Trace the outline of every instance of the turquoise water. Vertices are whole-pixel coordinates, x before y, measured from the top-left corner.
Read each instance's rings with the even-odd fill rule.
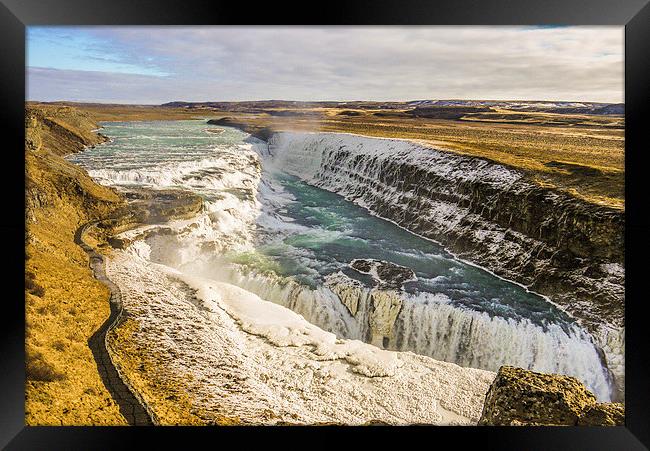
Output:
[[[347,264],[353,259],[362,258],[379,259],[410,268],[415,271],[418,281],[405,283],[404,290],[411,293],[424,292],[445,294],[455,304],[494,315],[516,319],[526,318],[539,325],[544,325],[553,322],[561,324],[571,322],[569,317],[542,297],[525,289],[521,286],[502,279],[481,268],[460,261],[438,244],[415,235],[390,222],[369,214],[366,210],[346,200],[341,196],[309,185],[291,176],[276,173],[275,179],[295,197],[295,202],[290,203],[283,214],[299,224],[310,228],[307,232],[294,234],[280,241],[258,247],[258,251],[279,263],[283,275],[292,275],[304,283],[315,286],[327,275],[340,270],[349,276],[367,284],[372,284],[370,277],[350,269]]]
[[[542,297],[477,267],[465,263],[457,259],[438,244],[409,233],[392,223],[373,216],[369,212],[338,195],[309,185],[291,176],[277,172],[269,175],[296,199],[283,205],[278,213],[292,224],[302,225],[305,229],[265,242],[261,239],[256,251],[264,257],[263,265],[282,275],[291,276],[301,283],[314,287],[322,283],[324,276],[339,271],[370,285],[371,278],[349,268],[347,263],[356,258],[371,258],[387,261],[411,268],[419,280],[405,284],[404,290],[410,293],[426,292],[444,294],[456,305],[506,318],[520,319],[526,318],[539,325],[554,323],[564,325],[572,322],[569,317]],[[94,178],[108,184],[184,188],[198,193],[211,201],[218,201],[224,192],[223,180],[236,176],[233,169],[238,163],[243,168],[250,164],[247,160],[239,161],[238,146],[246,144],[247,134],[233,128],[221,128],[222,133],[207,133],[206,129],[218,129],[200,120],[180,121],[121,122],[105,123],[102,132],[111,138],[111,142],[72,156],[70,160],[86,168]]]
[[[116,122],[100,123],[104,127],[100,132],[109,137],[111,141],[82,152],[70,156],[69,160],[80,165],[88,170],[115,170],[152,169],[161,164],[187,163],[217,156],[215,149],[221,146],[231,146],[241,142],[249,135],[233,128],[223,128],[221,134],[207,133],[206,129],[215,127],[208,125],[202,120],[185,120],[179,121]]]

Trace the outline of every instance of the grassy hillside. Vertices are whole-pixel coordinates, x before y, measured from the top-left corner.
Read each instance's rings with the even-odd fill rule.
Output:
[[[88,266],[87,254],[74,243],[74,233],[80,225],[92,219],[105,217],[124,206],[124,200],[113,190],[96,184],[84,170],[64,160],[62,156],[105,141],[105,137],[93,131],[98,128],[95,117],[117,120],[175,119],[189,116],[166,110],[153,110],[135,107],[96,114],[65,105],[28,103],[26,107],[26,254],[26,424],[31,425],[127,425],[126,421],[103,384],[87,341],[110,315],[109,290],[94,278]],[[115,347],[122,351],[114,356],[131,381],[150,401],[155,399],[156,413],[163,424],[203,424],[207,423],[193,412],[187,395],[181,387],[158,376],[166,362],[150,358],[148,351],[136,347],[130,337],[138,327],[131,319],[109,334]],[[132,192],[137,200],[128,209],[136,220],[145,221],[153,217],[184,218],[196,214],[202,206],[201,198],[180,193],[161,198],[146,192]],[[104,236],[86,236],[100,247],[105,247]],[[237,419],[223,418],[218,424],[237,424]]]
[[[109,315],[109,290],[92,277],[85,252],[73,243],[74,233],[79,225],[91,219],[103,216],[122,203],[120,197],[111,190],[94,183],[84,171],[64,160],[61,155],[82,150],[84,146],[100,143],[105,139],[90,131],[98,127],[88,115],[68,107],[26,107],[26,274],[25,310],[26,315],[26,425],[50,425],[127,424],[103,384],[87,341]]]

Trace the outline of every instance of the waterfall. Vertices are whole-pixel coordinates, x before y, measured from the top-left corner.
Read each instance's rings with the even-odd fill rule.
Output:
[[[256,294],[263,299],[286,307],[301,315],[309,322],[340,337],[363,340],[363,333],[356,322],[351,316],[335,294],[324,286],[314,289],[302,285],[289,278],[281,277],[271,273],[262,274],[240,265],[227,265],[214,270],[201,270],[197,268],[196,272],[216,280],[232,284]]]
[[[312,185],[341,195],[371,212],[421,236],[444,240],[459,246],[463,254],[509,279],[530,285],[542,274],[541,283],[545,283],[545,271],[550,267],[549,278],[554,274],[550,260],[565,239],[578,239],[582,242],[598,239],[616,244],[616,226],[606,226],[610,213],[594,212],[593,221],[585,221],[573,227],[573,222],[581,222],[585,211],[558,193],[542,192],[525,180],[522,173],[484,160],[439,151],[404,140],[372,138],[337,133],[276,133],[269,142],[269,156],[265,158],[265,167],[281,170]],[[576,324],[568,331],[552,323],[544,329],[529,322],[511,320],[439,303],[405,302],[396,320],[393,336],[382,339],[391,349],[409,350],[463,365],[494,370],[501,364],[511,364],[541,371],[576,375],[603,399],[609,399],[610,370],[615,378],[617,397],[623,394],[624,330],[618,318],[600,318],[588,308],[590,302],[596,302],[595,296],[568,303],[576,288],[572,293],[560,292],[566,307],[586,316],[592,323],[605,320],[605,327],[595,326],[591,335]],[[598,258],[592,262],[583,259],[585,266],[566,271],[572,286],[579,285],[579,293],[598,293],[598,302],[623,302],[622,277],[608,279],[606,283],[582,275],[590,265],[599,265]],[[546,217],[542,224],[535,220],[523,221],[511,213],[525,208],[532,217]],[[613,238],[609,240],[595,232],[612,229]],[[354,309],[362,311],[360,300]],[[345,299],[348,307],[355,302]]]
[[[591,337],[578,326],[572,325],[567,329],[552,323],[545,328],[526,320],[506,319],[454,305],[442,294],[421,293],[417,294],[368,288],[340,273],[331,275],[324,285],[314,289],[297,283],[291,279],[270,273],[263,274],[241,265],[230,265],[208,273],[210,278],[236,285],[265,299],[293,310],[311,323],[342,338],[362,340],[390,350],[408,351],[464,366],[494,371],[503,365],[512,365],[540,372],[570,375],[579,379],[601,400],[610,400],[610,376]]]
[[[502,365],[511,365],[545,373],[564,374],[578,378],[601,400],[610,400],[610,375],[603,365],[601,356],[588,333],[573,324],[568,332],[556,324],[549,324],[545,330],[525,319],[517,321],[470,310],[428,300],[426,295],[420,295],[420,299],[405,302],[394,326],[394,339],[389,342],[388,349],[407,350],[464,366],[496,371]]]
[[[114,183],[186,188],[205,196],[205,209],[198,217],[143,231],[131,250],[142,258],[200,276],[232,284],[302,315],[307,321],[341,338],[360,340],[390,350],[409,351],[465,366],[495,371],[504,363],[539,371],[572,375],[582,380],[602,401],[610,398],[609,373],[591,336],[575,324],[536,324],[524,318],[508,319],[458,304],[442,293],[414,292],[367,286],[339,272],[321,274],[319,282],[309,286],[275,271],[272,265],[232,263],[224,253],[252,251],[259,245],[310,229],[284,216],[293,198],[269,173],[277,170],[299,178],[307,183],[342,195],[351,201],[418,233],[425,227],[438,233],[453,234],[464,228],[492,253],[500,259],[523,258],[541,246],[536,240],[511,230],[506,232],[486,222],[470,208],[472,183],[498,191],[516,190],[521,176],[516,172],[480,160],[454,156],[400,140],[372,140],[372,152],[368,147],[369,138],[329,134],[281,134],[274,135],[267,147],[257,143],[213,149],[198,159],[184,162],[166,161],[155,166],[139,165],[110,168],[89,168],[94,176]],[[618,355],[617,334],[611,334],[604,352]]]

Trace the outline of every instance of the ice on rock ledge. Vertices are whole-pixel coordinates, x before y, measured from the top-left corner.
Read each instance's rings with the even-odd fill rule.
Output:
[[[244,423],[272,424],[280,421],[303,424],[326,422],[361,424],[374,420],[395,424],[476,424],[480,415],[485,394],[494,377],[492,372],[462,367],[409,352],[385,351],[357,340],[343,340],[309,323],[300,315],[284,307],[266,301],[247,291],[229,284],[187,275],[165,266],[150,262],[131,253],[117,250],[107,265],[108,276],[121,287],[125,309],[143,325],[134,338],[136,347],[156,353],[169,367],[168,377],[179,381],[178,375],[190,372],[193,376],[187,387],[195,405],[208,414],[238,416]],[[275,414],[271,417],[265,414],[269,411]]]
[[[323,330],[305,320],[302,316],[284,307],[262,299],[256,295],[236,286],[191,276],[172,270],[167,270],[169,274],[179,279],[197,291],[197,296],[209,310],[213,311],[222,307],[238,324],[244,331],[265,339],[277,347],[312,347],[316,360],[333,360],[342,359],[351,365],[350,371],[370,377],[393,376],[397,368],[402,366],[398,353],[382,350],[358,340],[340,340],[332,333]]]

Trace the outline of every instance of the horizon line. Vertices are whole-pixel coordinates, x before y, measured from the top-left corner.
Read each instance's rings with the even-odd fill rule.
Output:
[[[353,103],[357,102],[380,103],[406,103],[436,101],[454,101],[499,102],[523,102],[546,103],[551,102],[574,103],[605,104],[613,105],[616,104],[625,104],[625,101],[599,101],[581,100],[535,99],[522,98],[518,99],[494,99],[472,98],[432,98],[430,99],[396,100],[366,100],[362,99],[348,100],[302,100],[280,99],[227,100],[204,100],[198,101],[176,100],[172,100],[159,103],[134,103],[112,102],[85,100],[47,100],[25,99],[25,102],[48,103],[64,103],[87,104],[114,105],[149,106],[162,106],[171,103],[201,104],[214,103],[234,103],[257,102],[282,102],[305,103]]]

